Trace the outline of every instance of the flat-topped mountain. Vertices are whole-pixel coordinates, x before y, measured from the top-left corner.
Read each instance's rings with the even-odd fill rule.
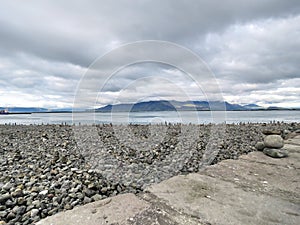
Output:
[[[187,111],[198,111],[221,110],[226,110],[230,111],[241,110],[251,110],[251,108],[237,104],[232,104],[227,102],[215,101],[207,102],[209,101],[171,101],[161,100],[159,101],[153,101],[124,104],[109,105],[96,109],[97,112],[112,112],[110,111],[120,112],[133,111],[131,112],[152,111],[174,111],[178,110]]]

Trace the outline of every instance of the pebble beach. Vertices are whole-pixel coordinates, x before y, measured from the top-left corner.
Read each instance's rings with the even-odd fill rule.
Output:
[[[160,182],[176,175],[199,172],[204,166],[217,163],[225,159],[236,159],[240,156],[256,150],[255,145],[264,139],[263,131],[278,131],[283,137],[289,133],[300,128],[299,123],[289,123],[275,122],[273,123],[251,123],[229,124],[218,127],[211,124],[203,125],[162,124],[158,125],[117,125],[105,124],[90,126],[53,125],[0,125],[0,224],[33,224],[45,217],[53,215],[61,211],[69,210],[75,207],[123,193],[140,193],[149,185]],[[203,158],[208,158],[204,163]],[[221,134],[216,135],[218,130]],[[209,152],[212,148],[214,153]]]

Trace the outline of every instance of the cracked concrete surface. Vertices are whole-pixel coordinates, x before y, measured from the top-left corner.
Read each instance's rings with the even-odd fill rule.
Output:
[[[70,211],[63,212],[47,218],[39,222],[38,225],[83,224],[81,225],[108,224],[114,225],[119,224],[167,225],[172,224],[231,224],[253,224],[257,225],[280,224],[300,224],[300,136],[296,136],[291,139],[285,141],[285,147],[289,152],[289,157],[280,159],[271,158],[260,152],[255,152],[242,156],[237,160],[225,160],[216,165],[210,166],[199,173],[177,176],[149,187],[145,192],[138,195],[126,194],[103,200],[78,207]]]

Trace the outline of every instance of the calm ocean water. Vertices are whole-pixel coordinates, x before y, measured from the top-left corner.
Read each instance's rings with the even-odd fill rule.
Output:
[[[74,114],[70,113],[36,113],[30,114],[8,115],[0,115],[0,124],[15,124],[13,123],[22,124],[59,124],[64,123],[71,124],[75,123],[88,124],[98,124],[105,123],[126,124],[130,123],[141,124],[146,124],[151,123],[151,124],[168,122],[175,123],[182,123],[186,124],[191,123],[197,124],[204,123],[204,124],[211,123],[217,123],[226,121],[226,123],[253,122],[269,122],[273,121],[296,122],[300,122],[300,111],[237,111],[217,112],[201,111],[197,112],[189,111],[183,112],[135,112],[127,113],[121,112],[110,114],[112,113],[78,113]]]

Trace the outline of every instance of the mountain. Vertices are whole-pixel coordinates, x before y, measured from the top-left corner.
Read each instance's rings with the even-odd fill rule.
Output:
[[[133,104],[127,104],[107,105],[107,106],[97,109],[95,110],[101,112],[121,111],[131,111],[135,112],[142,111],[175,111],[176,109],[170,102],[166,101],[151,101],[147,102],[141,102]]]
[[[271,106],[266,109],[268,110],[290,110],[287,108],[279,107],[275,106]]]
[[[264,108],[256,104],[245,104],[247,105],[243,105],[243,107],[249,110],[255,110],[262,109]]]
[[[182,102],[178,101],[170,101],[162,100],[160,101],[155,101],[141,102],[133,104],[124,104],[108,105],[97,109],[94,111],[101,112],[109,112],[113,111],[122,112],[126,112],[133,111],[131,112],[148,111],[174,111],[178,110],[185,111],[193,111],[197,110],[198,111],[221,110],[225,109],[229,111],[238,110],[248,110],[242,106],[238,104],[231,104],[227,102],[214,101],[210,102],[206,101],[186,101]]]

